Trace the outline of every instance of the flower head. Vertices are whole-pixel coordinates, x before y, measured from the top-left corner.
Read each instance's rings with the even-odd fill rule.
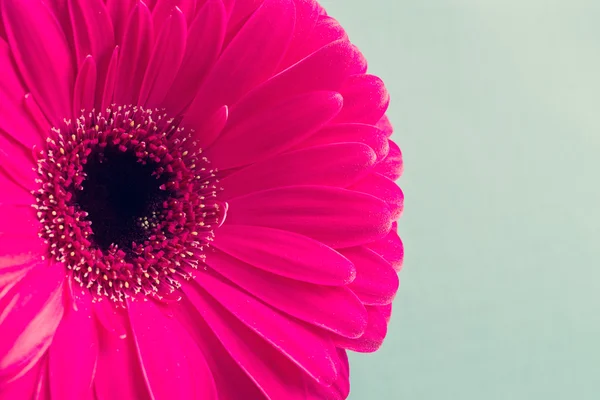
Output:
[[[366,73],[366,61],[337,23],[313,0],[0,0],[0,344],[0,398],[117,399],[344,399],[349,394],[349,369],[346,350],[369,352],[378,349],[385,336],[404,252],[394,223],[402,211],[403,195],[395,182],[402,170],[400,149],[389,138],[393,131],[385,115],[389,99],[381,79]]]

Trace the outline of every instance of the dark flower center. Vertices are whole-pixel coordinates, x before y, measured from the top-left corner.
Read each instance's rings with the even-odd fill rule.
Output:
[[[178,298],[179,279],[189,279],[191,271],[204,264],[206,248],[214,236],[214,231],[225,219],[226,205],[217,200],[218,187],[215,175],[190,134],[183,131],[176,121],[158,112],[130,106],[126,107],[112,107],[100,113],[92,112],[51,131],[45,148],[38,155],[39,190],[35,193],[37,214],[42,224],[40,235],[47,242],[50,256],[65,265],[74,280],[90,290],[97,298],[106,297],[118,302],[139,295],[150,295],[159,299]]]

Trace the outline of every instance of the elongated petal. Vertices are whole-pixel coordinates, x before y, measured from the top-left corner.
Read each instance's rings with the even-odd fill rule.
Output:
[[[2,110],[0,113],[0,135],[3,132],[9,135],[15,140],[27,147],[31,148],[42,143],[42,133],[38,128],[30,119],[24,105],[24,97],[26,93],[15,70],[9,47],[5,41],[0,40],[0,77],[0,104],[2,104]]]
[[[112,103],[117,77],[118,66],[119,58],[119,53],[120,49],[117,45],[113,51],[107,70],[101,103],[101,109],[105,109],[107,107]]]
[[[73,300],[74,304],[66,310],[63,318],[57,330],[49,352],[50,374],[50,387],[52,398],[68,400],[77,400],[89,397],[92,391],[92,381],[98,355],[98,349],[97,328],[94,320],[91,315],[91,307],[92,303],[90,294],[86,291],[84,295],[79,295]]]
[[[64,265],[49,265],[44,262],[32,268],[22,280],[4,297],[0,301],[0,329],[2,336],[0,343],[0,385],[20,377],[36,364],[51,344],[54,334],[63,314],[62,295],[61,289],[64,278]]]
[[[400,216],[402,212],[404,204],[404,195],[399,186],[390,179],[377,173],[373,173],[365,177],[351,186],[350,189],[360,192],[372,195],[385,201],[390,209],[392,215],[392,219],[397,220]]]
[[[175,79],[163,103],[164,107],[173,114],[178,114],[193,100],[199,87],[203,81],[206,75],[217,59],[223,43],[227,21],[225,8],[221,0],[209,0],[203,6],[194,20],[189,30],[187,38],[187,44],[184,57]],[[198,125],[200,121],[196,119],[195,128],[199,129]]]
[[[376,160],[376,156],[368,146],[360,143],[338,143],[328,145],[309,148],[282,154],[262,161],[240,170],[222,179],[221,184],[224,189],[220,196],[225,200],[261,190],[284,186],[303,185],[316,185],[346,187],[357,181],[368,172]]]
[[[374,251],[388,261],[398,272],[401,269],[404,257],[404,249],[402,241],[397,232],[397,223],[394,223],[389,233],[383,238],[365,245],[367,247]]]
[[[289,43],[293,32],[295,16],[294,6],[292,0],[265,0],[261,7],[256,11],[224,51],[197,94],[195,99],[186,114],[189,127],[194,128],[200,121],[219,107],[235,103],[240,97],[258,84],[267,79],[277,66]],[[213,142],[214,138],[206,137],[201,145],[205,146]],[[257,51],[256,43],[260,43],[260,51]]]
[[[390,264],[378,254],[371,250],[361,246],[342,250],[341,253],[354,263],[357,271],[356,279],[347,286],[361,299],[364,304],[375,305],[385,305],[391,303],[396,294],[399,284],[399,280],[396,272]]]
[[[337,378],[337,372],[332,358],[336,356],[335,349],[329,339],[320,335],[306,325],[289,318],[260,302],[255,298],[234,287],[215,274],[203,273],[197,275],[196,281],[220,303],[248,327],[272,345],[307,373],[319,382],[327,385],[333,383]],[[187,291],[195,290],[186,286]]]
[[[183,57],[186,46],[186,42],[187,28],[184,15],[179,9],[175,9],[163,25],[163,29],[160,32],[151,57],[149,63],[140,92],[139,104],[144,105],[148,108],[156,108],[165,97],[175,77]]]
[[[127,23],[130,13],[134,6],[137,0],[106,0],[107,9],[111,18],[114,31],[115,44],[119,45],[123,43],[123,39]]]
[[[390,140],[389,143],[389,152],[386,158],[380,163],[375,166],[375,171],[388,178],[394,181],[398,179],[401,175],[403,171],[403,163],[402,154],[400,149],[397,144]]]
[[[73,106],[73,115],[80,115],[83,109],[90,111],[94,106],[94,96],[97,79],[97,75],[96,64],[92,56],[88,56],[82,63],[75,84]]]
[[[372,353],[380,348],[387,333],[387,320],[386,316],[391,312],[391,304],[384,306],[367,306],[368,316],[368,325],[364,334],[359,339],[350,339],[338,337],[335,340],[336,344],[341,347],[351,350],[364,353]]]
[[[295,399],[300,400],[305,398],[301,377],[297,368],[274,348],[255,333],[245,326],[217,302],[203,291],[193,291],[187,290],[187,296],[219,339],[229,354],[257,385],[265,395],[267,399]]]
[[[291,98],[273,107],[266,108],[252,115],[235,115],[231,112],[227,125],[216,142],[206,152],[207,156],[220,170],[245,165],[278,153],[292,146],[321,128],[337,114],[342,106],[342,100],[340,95],[334,92],[312,92]],[[260,132],[260,137],[255,136]]]
[[[190,22],[194,12],[196,0],[157,0],[156,4],[152,11],[153,23],[155,31],[160,32],[163,28],[163,26],[176,9],[181,12],[186,22]]]
[[[348,289],[344,287],[333,287],[310,284],[286,278],[257,269],[224,253],[215,250],[208,255],[207,264],[222,275],[263,301],[280,310],[299,319],[347,337],[359,337],[363,332],[366,325],[366,312],[360,300]]]
[[[107,332],[109,334],[122,339],[126,337],[128,333],[125,319],[127,316],[123,309],[110,302],[96,302],[92,304],[92,311],[94,316],[98,323],[98,327],[103,327]]]
[[[349,247],[373,241],[383,237],[390,231],[392,221],[388,206],[381,200],[369,195],[342,189],[316,186],[295,186],[261,191],[230,200],[227,223],[233,224],[262,226],[293,231],[320,241],[334,248]]]
[[[132,11],[129,17],[125,30],[123,42],[120,53],[114,99],[117,104],[128,104],[137,103],[142,82],[151,53],[153,42],[154,44],[154,34],[150,11],[146,5],[142,2],[137,2]]]
[[[389,149],[388,139],[384,131],[372,125],[355,123],[343,123],[339,124],[330,124],[298,145],[299,148],[303,148],[334,143],[354,142],[363,143],[369,146],[376,153],[377,159],[380,161],[387,156]]]
[[[341,91],[344,98],[344,107],[336,120],[340,122],[358,122],[370,124],[374,124],[378,122],[384,114],[389,104],[390,98],[383,82],[380,78],[373,75],[356,75],[349,78]]]
[[[223,225],[219,230],[213,245],[224,252],[238,259],[256,267],[285,277],[311,283],[326,285],[344,285],[354,280],[355,272],[353,264],[339,253],[327,246],[315,240],[294,233],[271,228],[235,225]]]
[[[135,343],[133,342],[132,335],[129,333],[122,338],[111,334],[99,334],[99,343],[98,364],[95,372],[94,385],[95,394],[98,400],[146,399],[151,398],[145,383],[145,381],[136,352]]]
[[[182,342],[173,340],[176,336],[176,327],[171,319],[167,318],[153,301],[132,301],[127,304],[137,350],[148,386],[153,398],[157,400],[166,399],[184,399],[212,397],[215,390],[204,384],[205,393],[198,393],[195,397],[194,392],[196,386],[194,382],[201,379],[212,383],[210,372],[206,369],[199,371],[194,369],[203,365],[193,365],[192,361],[202,356],[193,357],[192,352],[199,350],[193,346],[185,346]],[[166,344],[171,343],[167,352],[156,351]]]
[[[40,105],[45,115],[54,125],[71,115],[72,92],[74,83],[74,72],[67,40],[58,22],[41,0],[1,0],[1,6],[2,16],[12,54],[26,84]]]

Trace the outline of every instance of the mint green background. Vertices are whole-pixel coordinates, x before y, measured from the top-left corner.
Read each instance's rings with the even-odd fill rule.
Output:
[[[406,247],[405,265],[386,344],[377,354],[351,356],[352,399],[461,400],[509,400],[600,399],[600,0],[322,0],[329,13],[339,19],[370,61],[370,71],[383,77],[393,98],[389,113],[405,158],[405,175],[400,181],[406,196],[405,212],[399,227]]]

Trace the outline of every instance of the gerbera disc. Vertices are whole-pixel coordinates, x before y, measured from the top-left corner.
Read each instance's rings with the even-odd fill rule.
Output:
[[[390,100],[382,80],[367,73],[366,61],[337,22],[312,0],[0,0],[0,309],[0,399],[346,399],[350,389],[347,350],[370,353],[380,347],[385,337],[404,253],[395,222],[403,210],[403,193],[395,183],[402,170],[402,156],[385,113]]]

